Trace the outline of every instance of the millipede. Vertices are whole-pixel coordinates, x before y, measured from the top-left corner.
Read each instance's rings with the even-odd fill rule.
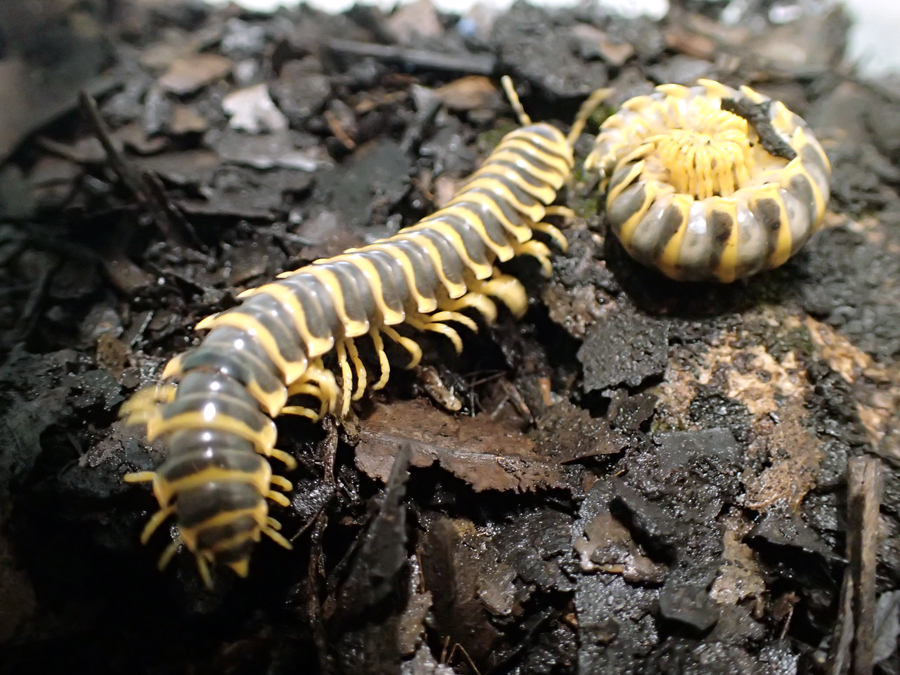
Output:
[[[573,147],[592,111],[610,92],[599,89],[584,102],[567,136],[548,123],[531,123],[507,77],[502,83],[522,126],[504,136],[497,147],[443,208],[395,235],[281,275],[277,281],[243,292],[240,305],[200,321],[195,329],[209,331],[198,346],[172,359],[163,370],[160,384],[138,391],[120,410],[129,423],[146,425],[147,440],[164,437],[168,456],[157,470],[126,474],[127,482],[151,482],[159,508],[141,533],[143,544],[172,515],[178,531],[158,561],[162,570],[182,545],[194,554],[202,580],[211,587],[211,566],[227,565],[239,576],[247,576],[252,549],[264,534],[285,548],[292,548],[278,521],[269,515],[268,500],[287,507],[291,482],[273,473],[268,458],[278,459],[291,471],[297,460],[275,447],[278,434],[272,418],[287,413],[317,421],[330,414],[340,419],[349,414],[351,402],[386,385],[391,369],[384,338],[398,344],[409,356],[408,369],[418,365],[423,351],[409,332],[431,332],[445,336],[459,353],[464,343],[453,323],[477,332],[478,323],[464,311],[474,312],[490,325],[497,317],[497,299],[519,318],[528,306],[523,284],[496,266],[523,254],[537,258],[545,276],[551,274],[550,247],[533,237],[537,233],[566,250],[566,238],[558,228],[542,220],[547,216],[572,217],[568,208],[551,205],[574,169]],[[367,335],[379,361],[380,375],[372,382],[360,357],[357,340]]]
[[[701,79],[696,86],[659,85],[653,93],[627,100],[619,111],[605,120],[584,168],[600,172],[601,188],[606,190],[606,213],[611,230],[632,257],[676,280],[731,282],[786,263],[822,225],[829,196],[830,163],[806,122],[781,103],[744,86],[737,90],[715,81]]]

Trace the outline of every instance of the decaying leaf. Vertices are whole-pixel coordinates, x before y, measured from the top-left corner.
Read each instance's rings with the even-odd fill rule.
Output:
[[[530,491],[543,488],[566,488],[564,469],[558,463],[545,461],[535,450],[534,442],[520,432],[481,414],[471,417],[455,418],[433,408],[426,403],[417,400],[378,406],[373,414],[361,423],[359,444],[356,449],[356,465],[371,477],[386,480],[395,455],[402,444],[408,444],[411,450],[411,466],[428,467],[437,462],[446,470],[470,484],[476,491],[497,490]]]
[[[780,500],[785,500],[794,507],[798,507],[809,490],[814,487],[822,456],[819,442],[802,423],[807,413],[801,401],[791,400],[779,409],[777,424],[771,419],[758,419],[758,426],[766,432],[754,443],[769,459],[770,464],[759,476],[747,482],[746,506],[752,509],[762,511]]]
[[[606,420],[593,418],[588,411],[578,407],[565,399],[548,408],[537,421],[536,446],[539,456],[547,458],[553,458],[560,463],[566,463],[597,456],[615,454],[621,451],[627,446],[628,440],[619,432],[610,428],[609,424]]]
[[[233,64],[230,59],[216,54],[208,53],[189,55],[175,60],[164,75],[159,78],[159,85],[164,89],[178,95],[185,95],[193,93],[202,87],[224,77],[231,71]]]

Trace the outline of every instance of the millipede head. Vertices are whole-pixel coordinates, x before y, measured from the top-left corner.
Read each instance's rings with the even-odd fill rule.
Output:
[[[126,418],[127,423],[131,425],[145,424],[158,414],[159,407],[172,401],[175,395],[176,387],[172,384],[163,384],[144,388],[138,391],[122,404],[119,411],[119,418]]]

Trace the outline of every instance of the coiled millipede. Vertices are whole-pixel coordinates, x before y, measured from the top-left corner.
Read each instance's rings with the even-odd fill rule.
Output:
[[[610,227],[629,254],[641,263],[654,266],[673,279],[731,281],[782,265],[821,227],[829,197],[830,163],[805,121],[782,105],[745,86],[737,90],[714,81],[702,80],[695,86],[661,85],[651,94],[630,99],[604,123],[584,167],[600,172]]]
[[[571,216],[567,208],[550,206],[574,167],[573,146],[592,110],[609,92],[598,90],[584,103],[567,137],[547,123],[530,123],[507,77],[502,82],[523,126],[505,136],[493,152],[444,208],[396,235],[282,275],[280,280],[243,293],[241,305],[201,321],[196,328],[210,331],[199,346],[171,360],[162,373],[163,384],[137,392],[120,410],[130,423],[146,425],[148,441],[161,436],[167,438],[167,458],[157,471],[126,474],[128,482],[151,481],[160,509],[148,522],[141,537],[144,544],[165,520],[174,514],[179,532],[160,558],[159,567],[164,568],[182,543],[195,555],[202,579],[211,586],[210,565],[223,564],[246,577],[253,546],[264,534],[288,549],[291,545],[279,532],[281,525],[268,514],[267,499],[287,507],[291,482],[273,474],[266,457],[280,459],[290,471],[297,463],[289,454],[275,448],[277,430],[270,417],[288,413],[318,420],[328,413],[343,418],[368,387],[376,391],[386,385],[391,368],[384,346],[384,335],[409,352],[411,368],[423,357],[419,343],[396,330],[399,325],[448,337],[458,353],[464,345],[452,322],[476,331],[479,325],[462,311],[475,310],[489,325],[497,316],[496,297],[518,317],[527,309],[527,296],[519,280],[500,272],[495,265],[519,255],[535,256],[548,276],[550,248],[532,236],[541,232],[565,250],[567,241],[558,228],[542,220],[547,215]],[[371,385],[355,340],[368,335],[380,364],[380,377]],[[322,360],[333,354],[341,382]],[[313,400],[318,407],[301,404]]]

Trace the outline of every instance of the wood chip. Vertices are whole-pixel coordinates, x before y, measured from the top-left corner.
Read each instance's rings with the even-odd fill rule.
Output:
[[[440,99],[442,103],[452,110],[466,111],[487,108],[492,106],[500,101],[500,93],[489,78],[478,75],[473,75],[458,79],[434,90],[435,95]]]
[[[212,83],[226,76],[231,72],[233,65],[232,60],[219,55],[208,53],[202,53],[180,58],[175,60],[164,75],[159,78],[158,83],[163,89],[178,95],[186,95],[194,93],[204,86]]]
[[[853,675],[871,675],[874,665],[874,633],[876,606],[876,572],[878,545],[879,515],[883,483],[882,464],[876,457],[857,457],[850,460],[848,470],[848,505],[849,511],[848,544],[853,591],[853,615],[855,627],[853,649]]]

